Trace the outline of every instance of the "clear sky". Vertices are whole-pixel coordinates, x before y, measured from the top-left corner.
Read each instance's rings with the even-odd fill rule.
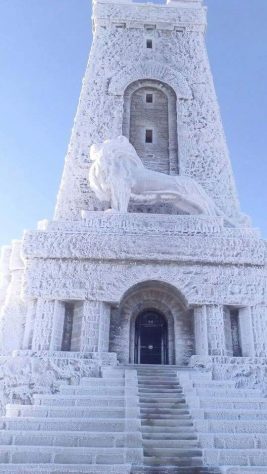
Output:
[[[8,243],[12,238],[20,238],[23,229],[35,228],[37,220],[52,217],[56,195],[60,180],[66,151],[91,42],[91,0],[0,0],[0,161],[0,245]],[[241,203],[242,210],[251,216],[253,225],[262,229],[263,236],[267,237],[267,31],[267,0],[206,0],[209,12],[209,25],[207,35],[208,49],[227,139]]]

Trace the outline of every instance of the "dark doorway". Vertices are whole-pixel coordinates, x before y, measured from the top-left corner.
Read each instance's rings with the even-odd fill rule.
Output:
[[[134,359],[136,364],[168,364],[168,355],[167,332],[167,324],[163,315],[154,309],[143,311],[137,318],[135,325],[135,355]]]

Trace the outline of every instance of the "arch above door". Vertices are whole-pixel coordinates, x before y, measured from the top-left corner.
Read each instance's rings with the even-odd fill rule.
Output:
[[[147,61],[141,61],[137,63],[129,63],[110,79],[108,90],[109,93],[115,95],[122,96],[126,88],[133,82],[144,79],[156,80],[167,84],[174,89],[177,99],[192,99],[192,92],[185,77],[184,77],[182,73],[168,66],[153,60],[149,60]]]
[[[184,298],[175,287],[163,282],[150,280],[140,283],[134,286],[127,291],[121,301],[119,307],[114,308],[111,312],[110,339],[109,351],[117,353],[119,362],[125,364],[134,363],[135,359],[135,326],[138,316],[145,311],[153,309],[163,315],[167,324],[168,364],[186,365],[194,351],[194,334],[192,314],[186,305]]]

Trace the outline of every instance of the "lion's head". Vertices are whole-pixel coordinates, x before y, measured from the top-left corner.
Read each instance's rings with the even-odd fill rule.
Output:
[[[106,140],[100,144],[93,144],[90,149],[90,158],[93,163],[92,163],[89,174],[89,181],[91,188],[95,193],[98,198],[102,201],[108,201],[111,199],[112,191],[124,182],[124,186],[131,186],[134,174],[133,168],[143,168],[143,164],[133,147],[125,136],[120,136],[116,138]]]
[[[125,160],[130,158],[142,165],[142,163],[135,150],[133,146],[125,136],[119,136],[116,138],[108,139],[103,142],[99,144],[93,144],[90,148],[90,157],[91,161],[98,161],[103,158],[109,161],[120,158]]]

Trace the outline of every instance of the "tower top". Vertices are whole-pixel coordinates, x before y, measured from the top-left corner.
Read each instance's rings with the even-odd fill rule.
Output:
[[[202,4],[203,0],[166,0],[166,4],[173,7],[173,6],[182,7],[191,7],[198,6]],[[154,5],[160,7],[164,6],[164,4],[158,4],[151,2],[147,2],[141,3],[134,0],[93,0],[93,3],[103,3],[124,4],[132,4],[132,3],[140,5],[147,5],[145,6]]]

